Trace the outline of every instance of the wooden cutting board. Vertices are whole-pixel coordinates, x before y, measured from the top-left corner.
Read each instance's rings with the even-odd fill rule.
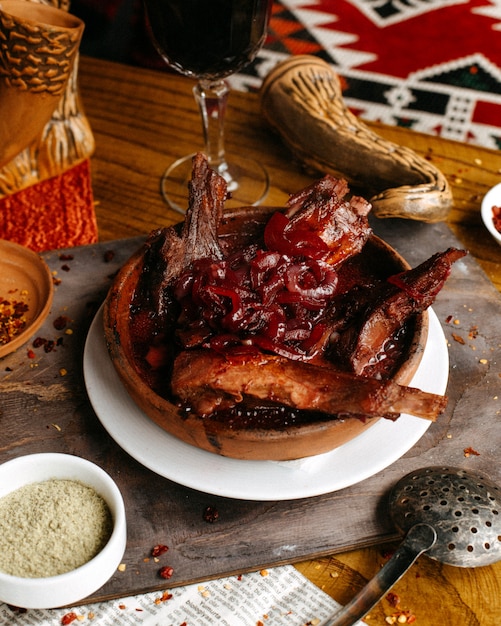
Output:
[[[434,306],[449,344],[450,369],[448,410],[407,454],[387,469],[358,484],[338,492],[297,500],[264,502],[230,499],[191,490],[152,473],[125,453],[106,432],[88,401],[82,371],[83,351],[88,328],[106,294],[115,272],[140,244],[142,239],[128,239],[43,254],[54,274],[57,285],[52,312],[37,336],[56,343],[36,348],[30,344],[0,361],[0,463],[23,454],[50,451],[78,454],[99,464],[116,480],[124,496],[128,525],[128,543],[124,557],[125,571],[120,571],[90,599],[101,600],[159,589],[311,558],[395,539],[387,514],[385,496],[389,488],[403,475],[416,468],[431,465],[451,465],[484,472],[501,483],[501,467],[498,460],[501,447],[501,354],[501,297],[475,261],[468,256],[454,267],[452,274]],[[413,266],[437,251],[460,245],[445,224],[419,224],[396,220],[387,220],[374,222],[374,231],[403,253]],[[160,542],[170,549],[157,563],[150,556],[151,548]],[[218,511],[218,522],[208,523],[202,515],[209,505]],[[170,565],[175,572],[169,581],[161,579],[157,573],[162,565]]]

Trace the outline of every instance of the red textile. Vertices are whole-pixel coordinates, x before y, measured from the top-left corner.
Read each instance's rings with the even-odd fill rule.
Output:
[[[93,243],[97,242],[98,237],[92,190],[89,160],[85,160],[59,176],[43,181],[9,196],[0,199],[0,238],[12,241],[38,252]]]

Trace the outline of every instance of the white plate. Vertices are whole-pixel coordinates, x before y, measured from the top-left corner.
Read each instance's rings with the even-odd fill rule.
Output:
[[[501,245],[501,233],[497,231],[494,225],[492,210],[493,206],[501,206],[501,182],[489,190],[482,200],[481,209],[481,214],[484,224],[494,239]]]
[[[157,425],[137,407],[124,388],[109,357],[104,337],[101,309],[93,321],[87,338],[84,355],[84,376],[90,400],[97,415],[105,428],[118,445],[139,462],[154,472],[177,483],[206,493],[239,499],[270,501],[294,499],[319,495],[339,490],[364,480],[393,463],[410,449],[422,436],[431,424],[427,420],[403,414],[395,422],[383,419],[355,439],[333,451],[307,459],[283,462],[238,460],[225,457],[199,449],[172,436]],[[433,393],[444,394],[447,386],[449,363],[445,337],[435,313],[430,309],[429,335],[421,363],[412,381],[412,385]]]

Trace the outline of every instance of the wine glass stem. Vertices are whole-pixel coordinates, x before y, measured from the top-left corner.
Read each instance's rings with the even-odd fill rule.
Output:
[[[228,95],[230,90],[228,84],[223,80],[214,81],[200,80],[193,90],[196,101],[199,107],[202,119],[206,155],[210,166],[226,179],[228,186],[228,191],[234,191],[238,186],[235,180],[231,177],[225,155],[224,126]]]

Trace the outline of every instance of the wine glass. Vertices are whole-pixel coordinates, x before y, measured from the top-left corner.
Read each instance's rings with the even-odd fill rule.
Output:
[[[261,164],[242,155],[233,155],[226,159],[224,140],[224,116],[230,89],[225,77],[239,70],[253,60],[264,42],[271,11],[272,0],[144,0],[147,20],[151,38],[156,48],[167,64],[181,73],[197,79],[193,92],[201,114],[205,145],[205,152],[210,166],[221,174],[228,181],[229,205],[254,205],[262,201],[269,189],[268,174]],[[183,213],[188,193],[188,182],[191,176],[192,154],[175,161],[166,171],[161,180],[162,195],[171,207]]]

